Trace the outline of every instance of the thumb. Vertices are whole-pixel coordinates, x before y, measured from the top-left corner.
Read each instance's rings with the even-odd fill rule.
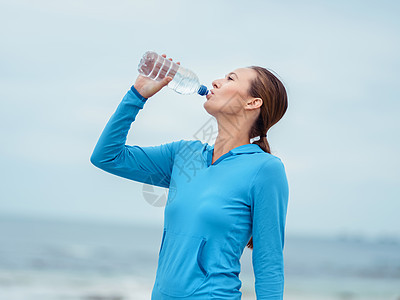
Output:
[[[163,80],[163,82],[166,86],[171,80],[172,82],[172,77],[168,76],[169,77],[165,77]]]

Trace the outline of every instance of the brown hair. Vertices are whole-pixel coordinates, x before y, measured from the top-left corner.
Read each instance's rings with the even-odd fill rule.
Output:
[[[265,68],[257,66],[251,66],[249,67],[257,72],[257,77],[250,83],[250,87],[248,93],[251,97],[260,98],[264,101],[260,108],[260,115],[251,128],[249,133],[250,139],[259,136],[260,139],[252,142],[261,147],[266,153],[271,153],[270,147],[266,137],[268,130],[282,118],[286,111],[288,106],[288,102],[286,90],[281,81],[270,71]],[[252,236],[247,244],[248,248],[253,249],[253,239]]]

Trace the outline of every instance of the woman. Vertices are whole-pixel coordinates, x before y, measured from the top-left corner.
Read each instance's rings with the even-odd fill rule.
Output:
[[[104,129],[91,156],[91,162],[96,166],[110,173],[139,182],[169,188],[167,204],[164,211],[164,227],[159,254],[157,271],[151,299],[241,299],[240,258],[246,245],[251,249],[257,299],[283,299],[284,273],[283,254],[288,194],[288,185],[284,165],[278,157],[272,155],[266,138],[268,129],[281,119],[287,108],[287,96],[283,84],[270,72],[262,67],[252,67],[235,69],[224,78],[213,81],[213,87],[204,104],[206,111],[217,119],[218,135],[214,145],[195,140],[181,140],[155,146],[145,147],[125,145],[127,134],[133,121],[148,99],[169,83],[170,76],[159,82],[139,75],[135,83],[124,97]],[[249,140],[258,136],[259,140],[251,144]]]

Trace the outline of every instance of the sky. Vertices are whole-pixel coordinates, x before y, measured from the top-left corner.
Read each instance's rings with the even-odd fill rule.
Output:
[[[0,2],[0,166],[0,216],[13,215],[76,220],[89,220],[162,226],[164,207],[151,205],[146,198],[148,186],[104,172],[90,163],[90,156],[105,125],[138,75],[137,66],[143,53],[150,50],[166,54],[197,74],[203,84],[211,88],[211,82],[237,68],[255,65],[266,67],[276,73],[287,89],[289,106],[283,118],[268,131],[268,138],[272,152],[284,162],[289,184],[289,203],[286,224],[286,234],[323,235],[400,236],[400,185],[399,98],[398,87],[400,83],[400,5],[398,1],[168,1],[84,1],[14,0]],[[150,146],[185,139],[197,139],[199,130],[213,118],[202,108],[205,98],[197,95],[180,95],[167,87],[148,100],[132,125],[127,140],[128,145]],[[166,195],[167,189],[155,187],[152,193],[159,196]]]

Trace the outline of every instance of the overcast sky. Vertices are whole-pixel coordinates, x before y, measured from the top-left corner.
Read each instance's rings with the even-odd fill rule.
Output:
[[[243,1],[113,1],[34,1],[14,0],[0,2],[0,138],[1,190],[0,215],[13,214],[162,225],[164,207],[151,206],[144,197],[142,184],[112,175],[93,166],[89,160],[94,147],[106,123],[138,75],[137,65],[143,53],[149,49],[165,54],[197,73],[203,84],[211,87],[212,81],[239,67],[258,65],[274,70],[286,86],[289,98],[289,107],[284,117],[268,133],[273,154],[281,158],[285,165],[290,188],[290,194],[286,228],[287,234],[316,234],[320,235],[357,234],[373,236],[380,234],[400,234],[400,164],[399,121],[400,47],[399,22],[400,6],[398,1]],[[195,139],[197,131],[211,118],[203,108],[204,98],[196,95],[184,96],[166,88],[146,102],[133,124],[126,144],[148,146],[184,139]],[[167,189],[155,188],[154,193],[165,194]]]

